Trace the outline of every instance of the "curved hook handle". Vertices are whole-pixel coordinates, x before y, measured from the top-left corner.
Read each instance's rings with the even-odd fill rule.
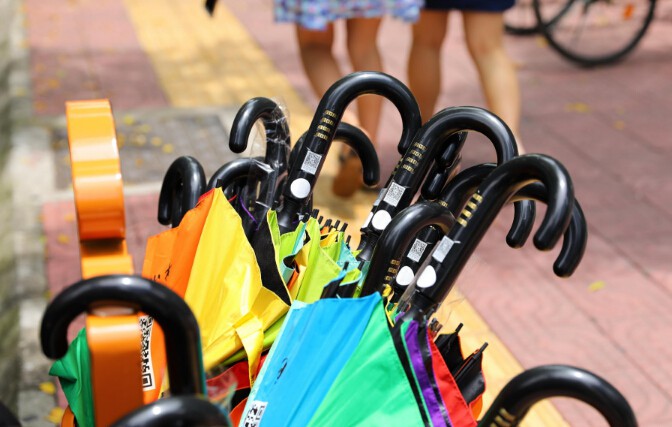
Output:
[[[553,268],[555,274],[560,277],[568,277],[572,275],[582,260],[587,245],[588,233],[587,225],[583,211],[580,206],[579,202],[576,198],[574,201],[571,219],[569,225],[564,234],[562,246],[559,254],[554,263]],[[547,203],[547,191],[542,182],[534,182],[524,187],[514,196],[513,200],[520,199],[533,199],[543,203]]]
[[[278,211],[278,223],[282,231],[291,229],[296,215],[300,212],[307,201],[312,200],[312,194],[314,181],[318,175],[326,154],[320,155],[311,151],[305,152],[304,147],[309,132],[305,132],[299,139],[290,153],[290,166],[292,170],[298,169],[315,172],[313,176],[313,184],[304,178],[291,179],[291,170],[287,179],[283,193],[283,204]],[[375,148],[366,134],[358,128],[345,122],[340,122],[337,126],[332,140],[340,140],[354,150],[360,158],[363,168],[363,180],[366,185],[372,186],[378,183],[380,178],[380,165]],[[311,162],[313,158],[319,165]],[[307,157],[300,157],[303,153]],[[307,171],[303,176],[308,176]]]
[[[493,143],[497,156],[497,163],[501,164],[517,156],[517,147],[513,135],[507,125],[493,113],[479,107],[452,107],[440,111],[422,126],[415,137],[412,145],[398,164],[388,186],[387,192],[377,206],[372,209],[373,220],[361,229],[366,238],[362,239],[368,247],[360,247],[359,259],[365,260],[372,254],[368,248],[387,225],[386,218],[392,218],[399,211],[409,205],[425,177],[430,166],[441,153],[452,153],[444,144],[450,141],[450,137],[458,132],[469,130],[481,133]],[[534,226],[532,222],[526,225],[528,229]],[[397,196],[390,197],[391,193]],[[394,187],[394,192],[389,190]]]
[[[158,220],[160,224],[167,225],[178,226],[186,212],[191,209],[197,204],[199,197],[203,194],[205,187],[205,174],[201,165],[196,159],[190,156],[180,156],[170,166],[165,175],[162,184],[159,197],[158,210]]]
[[[391,273],[399,268],[401,257],[410,244],[414,241],[416,234],[428,226],[435,226],[441,229],[446,234],[455,222],[455,218],[447,208],[436,203],[424,201],[413,205],[405,209],[397,215],[383,233],[374,250],[368,273],[362,288],[361,295],[364,296],[382,290],[385,285],[391,284],[394,277]],[[398,274],[406,274],[399,270]]]
[[[598,411],[612,427],[634,427],[638,425],[634,412],[625,397],[606,380],[588,371],[575,367],[563,365],[548,365],[530,369],[513,378],[501,391],[478,424],[483,427],[501,424],[497,421],[500,417],[505,421],[507,426],[518,426],[520,422],[534,404],[542,400],[554,397],[567,397],[577,399],[589,405]]]
[[[269,98],[257,97],[249,100],[241,106],[234,119],[230,133],[229,146],[234,153],[242,153],[247,148],[248,138],[256,122],[261,120],[265,130],[266,140],[266,151],[264,162],[274,169],[281,171],[286,170],[290,145],[290,134],[286,117],[280,106]]]
[[[521,188],[535,181],[542,181],[547,191],[547,208],[542,222],[534,237],[534,245],[541,250],[547,250],[553,247],[568,227],[574,203],[573,187],[568,173],[562,164],[549,156],[534,154],[529,154],[512,159],[496,168],[483,182],[462,211],[456,221],[457,225],[451,229],[446,237],[452,242],[449,250],[439,258],[433,258],[430,262],[420,273],[416,281],[417,291],[412,298],[412,306],[428,314],[433,311],[448,294],[467,261],[504,204]]]
[[[48,358],[55,359],[63,357],[68,349],[67,332],[69,324],[79,315],[97,306],[106,306],[111,305],[129,307],[147,314],[160,324],[164,331],[168,373],[170,378],[172,395],[205,394],[204,379],[199,327],[195,317],[183,299],[166,287],[151,280],[137,276],[123,275],[106,275],[80,281],[64,289],[48,306],[42,319],[40,335],[43,352]]]
[[[467,132],[459,132],[452,135],[446,143],[444,151],[435,162],[426,178],[421,190],[421,197],[426,200],[436,200],[445,186],[454,175],[458,169],[461,159],[461,152],[468,134]]]
[[[402,132],[398,146],[398,152],[403,155],[410,146],[413,138],[422,123],[419,107],[415,98],[410,90],[399,80],[387,74],[380,72],[364,71],[349,74],[332,85],[323,96],[317,108],[315,115],[308,131],[308,148],[312,149],[314,142],[321,144],[320,137],[316,134],[325,130],[318,127],[324,124],[323,118],[329,118],[337,123],[341,120],[343,114],[348,105],[356,98],[365,94],[375,94],[385,97],[393,103],[399,112],[402,120]]]
[[[587,242],[587,226],[585,217],[577,199],[575,199],[570,223],[564,234],[562,247],[553,267],[555,274],[560,277],[570,277],[578,266],[584,254]],[[477,165],[466,169],[459,173],[447,186],[441,196],[441,200],[447,205],[451,212],[455,213],[466,204],[470,197],[486,177],[495,169],[496,165],[491,163]],[[533,182],[524,187],[513,196],[512,200],[526,200],[531,199],[543,203],[547,203],[547,192],[542,182]]]
[[[214,405],[205,399],[193,396],[172,396],[152,402],[133,411],[114,423],[111,427],[181,427],[185,426],[202,427],[226,427],[231,426],[230,420]]]
[[[380,166],[378,156],[372,143],[366,134],[359,128],[346,122],[340,122],[337,127],[333,139],[336,141],[340,141],[351,148],[357,154],[361,161],[363,166],[363,180],[366,185],[372,186],[377,184],[380,179]],[[304,143],[307,132],[305,132],[299,139],[290,153],[290,164],[294,164],[299,153]]]
[[[224,189],[228,187],[236,181],[245,180],[247,179],[250,172],[254,166],[257,160],[253,158],[238,158],[223,165],[214,172],[207,184],[207,189],[209,190],[216,187],[220,187]]]
[[[442,202],[446,203],[451,212],[455,213],[465,205],[469,198],[488,175],[493,172],[498,165],[491,163],[485,163],[470,167],[462,171],[451,180],[444,188],[439,198]],[[531,233],[536,214],[536,209],[534,203],[514,203],[514,220],[506,238],[507,244],[511,247],[516,248],[521,247],[528,238]],[[523,198],[519,198],[519,200],[528,200]]]

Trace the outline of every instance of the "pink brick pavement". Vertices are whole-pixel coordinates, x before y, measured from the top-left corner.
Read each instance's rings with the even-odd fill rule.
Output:
[[[104,98],[109,98],[116,110],[166,106],[168,102],[158,83],[152,65],[139,44],[122,2],[117,0],[107,0],[88,2],[26,0],[27,41],[30,47],[30,56],[34,113],[41,115],[59,115],[65,112],[65,101]]]

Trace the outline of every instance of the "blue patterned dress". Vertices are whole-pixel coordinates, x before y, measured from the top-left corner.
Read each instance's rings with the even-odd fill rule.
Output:
[[[274,0],[275,22],[288,22],[295,23],[312,30],[324,30],[328,23],[341,19],[381,17],[388,14],[408,22],[415,22],[424,3],[424,0]]]

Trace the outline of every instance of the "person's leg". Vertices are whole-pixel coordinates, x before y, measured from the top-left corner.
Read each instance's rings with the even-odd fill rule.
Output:
[[[424,122],[428,120],[433,114],[441,88],[441,47],[447,31],[448,12],[437,10],[422,10],[419,19],[412,27],[412,43],[408,60],[408,77],[409,87],[417,99]]]
[[[305,29],[299,25],[296,26],[296,35],[303,67],[307,77],[315,94],[319,98],[323,95],[333,82],[337,80],[342,76],[338,65],[332,53],[332,47],[334,36],[334,31],[333,24],[329,24],[325,31],[318,31]]]
[[[350,61],[354,71],[382,71],[382,63],[377,44],[377,36],[381,21],[381,18],[354,18],[346,21],[347,31],[347,48]],[[382,105],[382,97],[375,95],[364,95],[357,98],[357,105],[359,121],[361,126],[375,144],[379,125]]]
[[[478,71],[483,92],[489,109],[505,121],[517,138],[518,138],[521,112],[521,100],[520,89],[515,66],[504,47],[504,26],[502,13],[478,12],[468,12],[464,11],[463,16],[466,42],[468,50]],[[519,142],[519,151],[524,151],[522,146]]]

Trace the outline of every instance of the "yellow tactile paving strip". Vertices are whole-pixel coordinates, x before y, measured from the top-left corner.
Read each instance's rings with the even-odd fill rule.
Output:
[[[290,127],[293,135],[299,135],[308,128],[312,117],[312,110],[298,95],[285,76],[276,69],[272,62],[237,19],[227,10],[224,4],[219,4],[214,18],[202,11],[202,0],[125,0],[139,40],[152,62],[164,90],[172,105],[176,107],[231,106],[239,105],[256,96],[274,97],[280,94],[290,113]],[[522,370],[521,366],[466,299],[459,295],[450,295],[453,300],[460,300],[459,304],[453,304],[446,330],[460,323],[464,324],[461,334],[465,352],[478,348],[484,341],[490,343],[483,362],[488,388],[484,400],[484,408],[488,407],[496,394],[506,382]],[[346,203],[335,199],[328,190],[335,165],[333,157],[325,167],[321,183],[316,192],[316,203],[321,209],[321,214],[350,221],[353,234],[366,216],[375,197],[372,193],[360,193]],[[535,406],[525,419],[524,426],[566,426],[567,424],[551,404],[545,402]],[[447,313],[440,313],[444,319]]]

